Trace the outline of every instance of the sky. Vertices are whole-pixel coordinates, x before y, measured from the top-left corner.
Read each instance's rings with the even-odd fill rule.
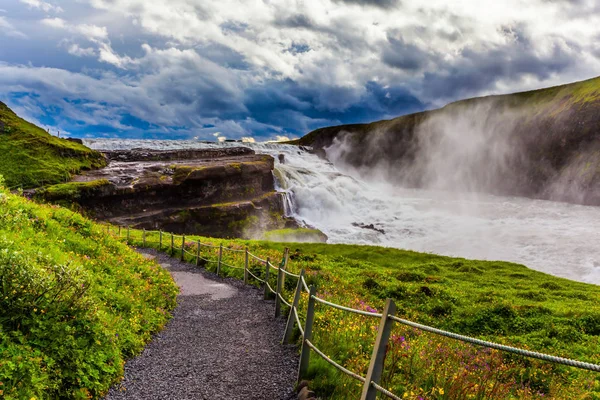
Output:
[[[571,82],[600,75],[600,4],[593,0],[427,0],[204,0],[0,0],[0,99],[21,116],[45,128],[78,137],[110,137],[213,140],[220,138],[263,141],[297,137],[322,126],[374,121],[441,106],[458,99],[496,93],[507,93]]]

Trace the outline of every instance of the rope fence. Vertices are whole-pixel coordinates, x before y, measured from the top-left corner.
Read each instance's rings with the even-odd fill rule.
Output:
[[[289,248],[285,249],[281,263],[277,266],[272,264],[268,257],[263,259],[249,252],[247,246],[244,250],[214,245],[197,241],[187,247],[196,247],[196,253],[186,250],[185,235],[168,234],[168,239],[164,244],[162,231],[142,231],[142,244],[155,243],[162,249],[166,245],[173,257],[179,251],[182,260],[189,254],[198,266],[200,260],[217,264],[217,274],[220,275],[221,267],[244,270],[244,282],[249,284],[249,276],[263,285],[265,299],[271,298],[271,294],[275,294],[275,317],[281,316],[281,303],[290,309],[282,343],[291,343],[294,329],[300,333],[302,345],[298,370],[298,382],[307,375],[310,358],[310,351],[312,351],[338,370],[364,384],[360,400],[376,400],[378,394],[397,400],[402,398],[381,386],[380,382],[383,370],[386,350],[394,322],[423,331],[471,344],[553,363],[596,372],[600,372],[600,365],[545,354],[491,342],[446,331],[400,318],[395,315],[396,306],[392,299],[387,299],[383,313],[377,313],[356,309],[327,301],[317,296],[315,286],[306,282],[304,268],[297,274],[288,271]],[[329,357],[312,343],[312,331],[316,303],[339,310],[380,320],[367,375],[364,377],[346,368]],[[289,302],[283,295],[283,283],[285,275],[297,279],[293,300]],[[244,253],[245,259],[244,266],[236,266],[222,261],[224,252]],[[304,325],[299,317],[299,305],[301,297],[307,295],[308,300]],[[202,257],[202,248],[210,249],[215,255],[214,250],[218,248],[218,260],[212,260]],[[264,277],[257,276],[250,268],[250,259],[259,262],[253,267],[264,266]],[[269,283],[270,270],[277,270],[276,290]],[[158,233],[160,237],[159,242],[146,240],[149,233]],[[133,237],[128,226],[125,234],[128,245]],[[117,234],[121,237],[123,230],[120,226]],[[181,245],[177,247],[176,240],[181,239]],[[110,233],[110,225],[106,228]]]

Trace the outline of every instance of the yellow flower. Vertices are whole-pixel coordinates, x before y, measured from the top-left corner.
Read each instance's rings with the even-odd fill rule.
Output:
[[[444,389],[443,388],[439,388],[439,394],[443,395],[444,393]]]

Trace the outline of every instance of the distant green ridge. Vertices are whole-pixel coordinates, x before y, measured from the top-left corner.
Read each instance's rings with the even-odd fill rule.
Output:
[[[4,176],[8,188],[21,188],[25,189],[68,181],[75,174],[83,170],[100,168],[106,165],[105,159],[99,152],[92,150],[81,144],[53,136],[37,126],[22,119],[3,103],[0,101],[0,175]]]
[[[470,98],[450,103],[443,108],[404,115],[388,120],[381,120],[368,123],[340,125],[320,128],[310,132],[293,143],[310,146],[315,145],[319,146],[324,141],[330,142],[335,135],[341,131],[356,132],[360,134],[366,134],[377,129],[386,129],[403,125],[412,125],[423,120],[427,116],[444,111],[460,111],[461,107],[471,106],[486,100],[498,100],[507,106],[520,108],[527,107],[531,110],[531,117],[547,113],[555,116],[575,106],[579,107],[596,103],[600,106],[600,76],[588,80],[546,88],[503,95],[493,95],[481,97]]]

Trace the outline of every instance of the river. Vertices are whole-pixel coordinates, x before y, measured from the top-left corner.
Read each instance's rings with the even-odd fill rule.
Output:
[[[594,207],[516,197],[507,197],[468,193],[462,194],[395,187],[383,182],[367,182],[352,173],[295,146],[285,145],[243,143],[257,152],[275,156],[278,175],[283,178],[278,189],[285,193],[289,203],[288,213],[298,220],[323,231],[329,238],[329,243],[371,244],[459,257],[518,262],[536,270],[578,281],[600,284],[600,208]],[[90,139],[84,143],[93,149],[106,150],[141,148],[164,149],[240,146],[240,143],[204,143],[195,141]],[[285,160],[282,165],[277,159],[279,154],[284,154]]]

